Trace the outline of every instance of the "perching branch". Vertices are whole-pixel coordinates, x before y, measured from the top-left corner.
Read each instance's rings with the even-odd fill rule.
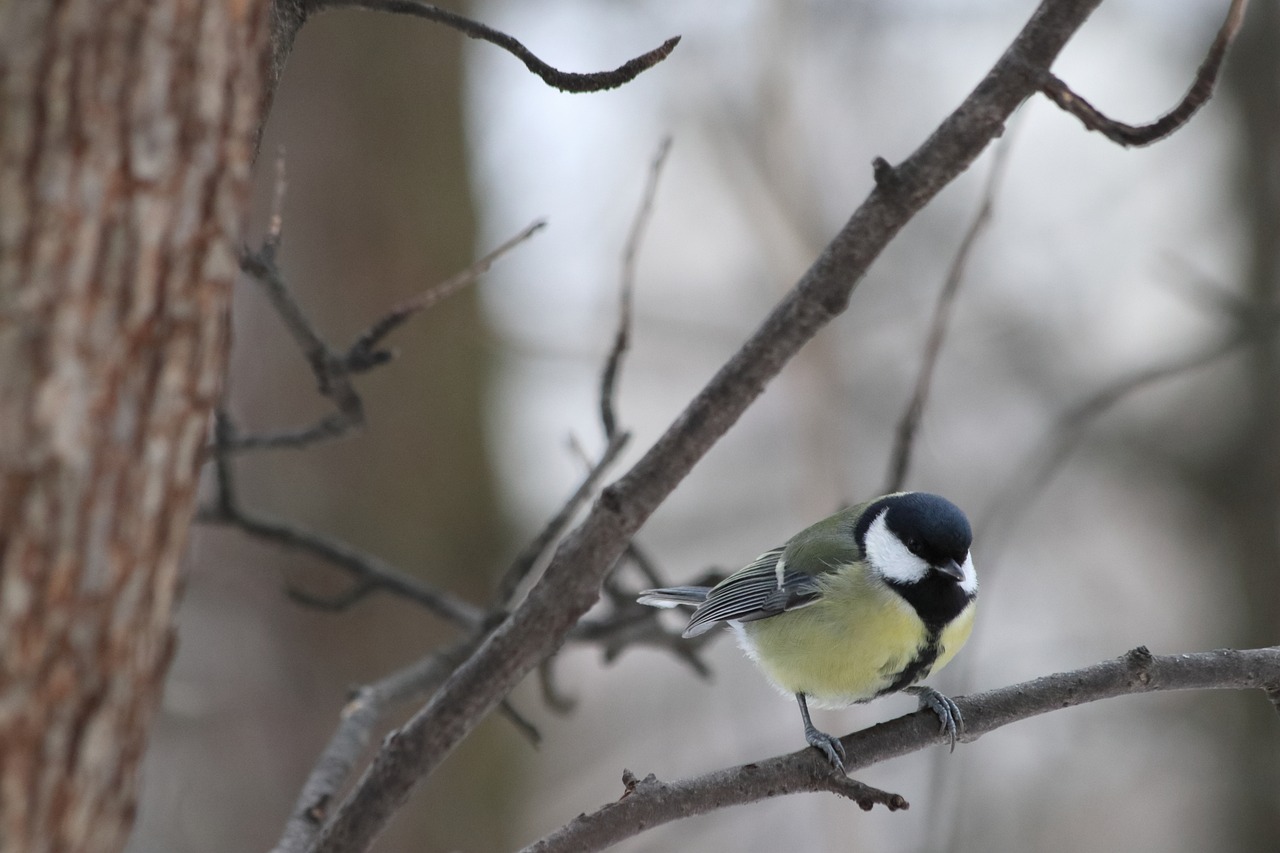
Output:
[[[1114,697],[1163,691],[1225,689],[1262,691],[1270,698],[1280,694],[1280,647],[1242,651],[1222,650],[1183,655],[1154,656],[1143,646],[1123,656],[1074,671],[1056,674],[956,700],[966,721],[962,741],[971,742],[1006,725],[1041,714]],[[584,853],[605,848],[652,827],[675,820],[790,793],[829,791],[848,796],[837,784],[843,777],[833,774],[813,749],[717,771],[685,781],[662,783],[651,776],[638,783],[627,784],[620,798],[592,813],[581,815],[554,833],[525,848],[523,853]],[[849,770],[861,769],[944,742],[931,711],[918,711],[843,737]],[[896,808],[908,807],[904,800],[870,789],[859,802],[865,809],[878,802]]]
[[[366,849],[407,796],[515,685],[563,642],[565,635],[597,600],[603,579],[637,529],[809,339],[845,308],[856,284],[898,231],[1000,135],[1012,111],[1037,89],[1037,69],[1045,69],[1101,0],[1045,0],[999,61],[964,102],[919,149],[895,169],[882,166],[876,188],[794,288],[630,472],[605,489],[582,524],[563,541],[542,576],[518,608],[445,683],[426,706],[383,745],[364,775],[325,828],[315,850],[335,853]]]
[[[1141,126],[1130,125],[1110,119],[1073,91],[1061,80],[1044,68],[1040,73],[1039,90],[1061,108],[1078,118],[1088,130],[1100,132],[1110,140],[1125,147],[1150,145],[1180,129],[1211,97],[1226,53],[1242,22],[1247,5],[1247,0],[1232,0],[1227,16],[1197,72],[1193,84],[1181,102],[1172,110],[1153,123]]]

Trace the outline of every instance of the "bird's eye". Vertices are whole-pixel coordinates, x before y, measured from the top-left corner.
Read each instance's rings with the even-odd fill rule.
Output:
[[[904,543],[909,551],[910,551],[914,554],[918,554],[921,542],[917,537],[911,536],[906,539]]]

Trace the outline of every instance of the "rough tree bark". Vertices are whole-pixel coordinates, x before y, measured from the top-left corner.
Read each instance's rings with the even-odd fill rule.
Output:
[[[121,0],[0,3],[0,553],[0,847],[7,851],[118,850],[126,840],[135,810],[136,771],[173,645],[172,610],[210,411],[219,394],[228,343],[227,315],[257,130],[265,108],[270,49],[265,0]]]

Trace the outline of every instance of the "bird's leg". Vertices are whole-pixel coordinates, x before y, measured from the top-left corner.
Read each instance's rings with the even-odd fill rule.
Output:
[[[958,734],[963,731],[964,725],[963,717],[956,703],[950,698],[930,687],[924,686],[914,686],[905,688],[904,692],[918,696],[920,709],[928,708],[938,716],[941,724],[941,732],[949,736],[951,752],[954,752]]]
[[[812,724],[806,698],[804,693],[796,693],[796,697],[803,719],[806,741],[825,755],[838,772],[844,773],[843,760],[845,756],[845,751],[839,739],[835,737],[820,731]]]

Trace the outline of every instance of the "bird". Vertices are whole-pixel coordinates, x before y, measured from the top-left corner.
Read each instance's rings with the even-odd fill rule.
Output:
[[[954,700],[919,682],[942,669],[964,645],[973,628],[978,582],[971,554],[972,530],[964,513],[949,500],[929,492],[890,493],[842,510],[802,530],[779,547],[767,551],[714,586],[678,586],[641,591],[638,603],[663,608],[691,605],[694,609],[682,636],[696,637],[725,622],[734,630],[740,647],[780,692],[796,697],[807,743],[821,752],[835,769],[844,773],[845,750],[839,739],[814,727],[808,707],[839,708],[898,692],[907,692],[936,714],[954,752],[957,733],[963,730],[963,718]]]

